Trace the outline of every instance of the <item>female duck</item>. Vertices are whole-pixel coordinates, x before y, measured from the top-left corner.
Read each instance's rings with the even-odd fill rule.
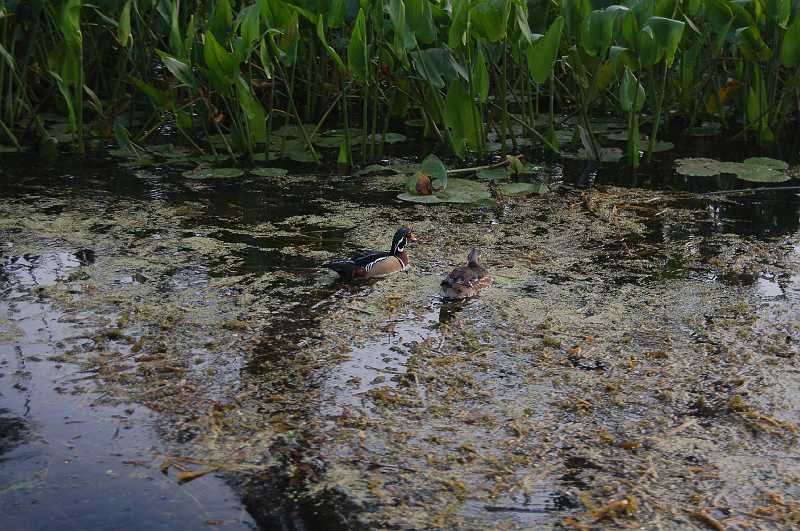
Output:
[[[389,252],[381,252],[370,250],[359,251],[356,255],[348,259],[336,260],[322,264],[321,267],[330,269],[338,273],[343,280],[351,281],[383,277],[390,274],[406,270],[409,266],[409,258],[405,251],[406,243],[417,240],[410,228],[402,227],[395,233]]]
[[[493,280],[486,269],[478,263],[479,251],[474,247],[469,254],[467,260],[467,265],[458,268],[452,271],[441,283],[441,290],[442,296],[446,299],[462,299],[474,296],[482,289],[491,285]]]

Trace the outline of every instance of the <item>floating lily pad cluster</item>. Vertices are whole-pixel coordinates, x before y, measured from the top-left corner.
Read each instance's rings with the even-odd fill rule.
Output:
[[[475,203],[492,200],[492,196],[487,183],[462,178],[448,177],[448,172],[441,160],[434,155],[430,155],[423,162],[419,170],[406,181],[407,191],[398,195],[399,199],[411,202],[431,204],[440,203]],[[532,173],[541,169],[539,166],[523,164],[519,158],[509,156],[505,165],[492,168],[485,168],[476,172],[479,179],[484,179],[494,181],[506,179],[511,175],[521,173]],[[505,182],[496,185],[500,193],[505,196],[521,195],[531,193],[544,193],[549,191],[544,183]]]
[[[747,159],[742,162],[724,162],[710,158],[680,158],[675,160],[677,174],[693,177],[710,177],[722,174],[731,174],[744,181],[759,183],[778,183],[788,181],[791,177],[787,171],[789,167],[787,163],[783,161],[766,157],[756,157]]]

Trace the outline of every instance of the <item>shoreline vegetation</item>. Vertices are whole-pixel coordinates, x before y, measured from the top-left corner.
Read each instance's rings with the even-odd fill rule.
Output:
[[[63,143],[82,153],[92,141],[112,142],[138,156],[157,135],[170,135],[197,156],[210,160],[233,159],[242,163],[287,159],[304,163],[335,162],[348,169],[381,159],[387,144],[407,139],[395,130],[410,131],[445,156],[482,161],[492,154],[534,149],[588,160],[623,161],[633,169],[672,145],[660,140],[670,124],[679,124],[691,135],[724,135],[732,141],[748,141],[785,160],[797,151],[796,130],[800,92],[800,19],[797,0],[738,2],[723,0],[641,0],[612,4],[599,0],[333,0],[102,0],[92,3],[75,0],[0,1],[0,139],[3,151],[37,146],[43,154],[54,153]]]

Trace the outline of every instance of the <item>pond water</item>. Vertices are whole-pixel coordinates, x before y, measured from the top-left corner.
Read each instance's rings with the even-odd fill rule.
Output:
[[[800,225],[800,197],[791,191],[709,200],[680,192],[707,192],[721,184],[676,179],[669,167],[632,175],[615,168],[579,163],[547,163],[535,178],[550,181],[554,196],[490,206],[422,207],[395,201],[401,179],[300,176],[191,182],[169,167],[127,169],[104,157],[65,157],[52,165],[20,156],[5,156],[0,165],[0,500],[9,528],[250,529],[355,526],[353,516],[377,505],[380,522],[406,527],[509,522],[524,526],[549,525],[588,506],[583,497],[610,466],[605,455],[582,453],[556,436],[570,431],[586,409],[567,385],[621,387],[611,347],[623,342],[655,370],[667,371],[659,352],[721,343],[720,337],[703,339],[694,318],[723,319],[715,308],[743,299],[760,313],[758,329],[736,349],[772,348],[769,334],[780,329],[783,351],[758,366],[763,383],[775,382],[776,363],[794,364],[799,332],[792,322],[800,305],[797,235]],[[415,271],[376,284],[340,285],[317,265],[362,246],[386,247],[394,226],[413,225],[421,240],[411,252]],[[477,301],[446,304],[435,295],[441,275],[463,260],[471,232],[483,247],[497,284]],[[538,426],[528,443],[548,465],[533,477],[520,477],[521,460],[504,466],[523,486],[472,499],[458,489],[484,488],[490,464],[502,461],[494,439],[507,444]],[[638,406],[593,417],[579,429],[606,430],[618,439],[653,435],[642,408],[658,409],[665,418],[686,419],[642,396]],[[424,462],[434,469],[454,462],[462,475],[445,483],[455,520],[421,510],[416,518],[391,512],[392,503],[430,509],[421,498],[445,480],[420,472]],[[753,423],[798,422],[797,396],[755,399]],[[299,501],[290,498],[318,479],[326,495]],[[443,390],[451,377],[475,394]],[[617,216],[632,204],[639,218]],[[481,391],[502,399],[481,404]],[[574,404],[565,410],[557,406],[568,394]],[[692,403],[697,386],[679,400]],[[526,364],[542,370],[538,377],[527,373]],[[202,472],[182,484],[184,473]],[[597,196],[580,195],[592,185]],[[411,422],[420,431],[403,433]]]

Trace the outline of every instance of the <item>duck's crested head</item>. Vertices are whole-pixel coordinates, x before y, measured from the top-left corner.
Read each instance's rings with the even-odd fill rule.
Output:
[[[472,248],[468,255],[467,260],[469,266],[480,266],[478,261],[480,256],[480,251],[476,248]]]
[[[412,229],[407,227],[402,227],[397,230],[393,238],[391,252],[395,254],[404,252],[405,247],[408,242],[415,241],[417,240],[413,233]]]

